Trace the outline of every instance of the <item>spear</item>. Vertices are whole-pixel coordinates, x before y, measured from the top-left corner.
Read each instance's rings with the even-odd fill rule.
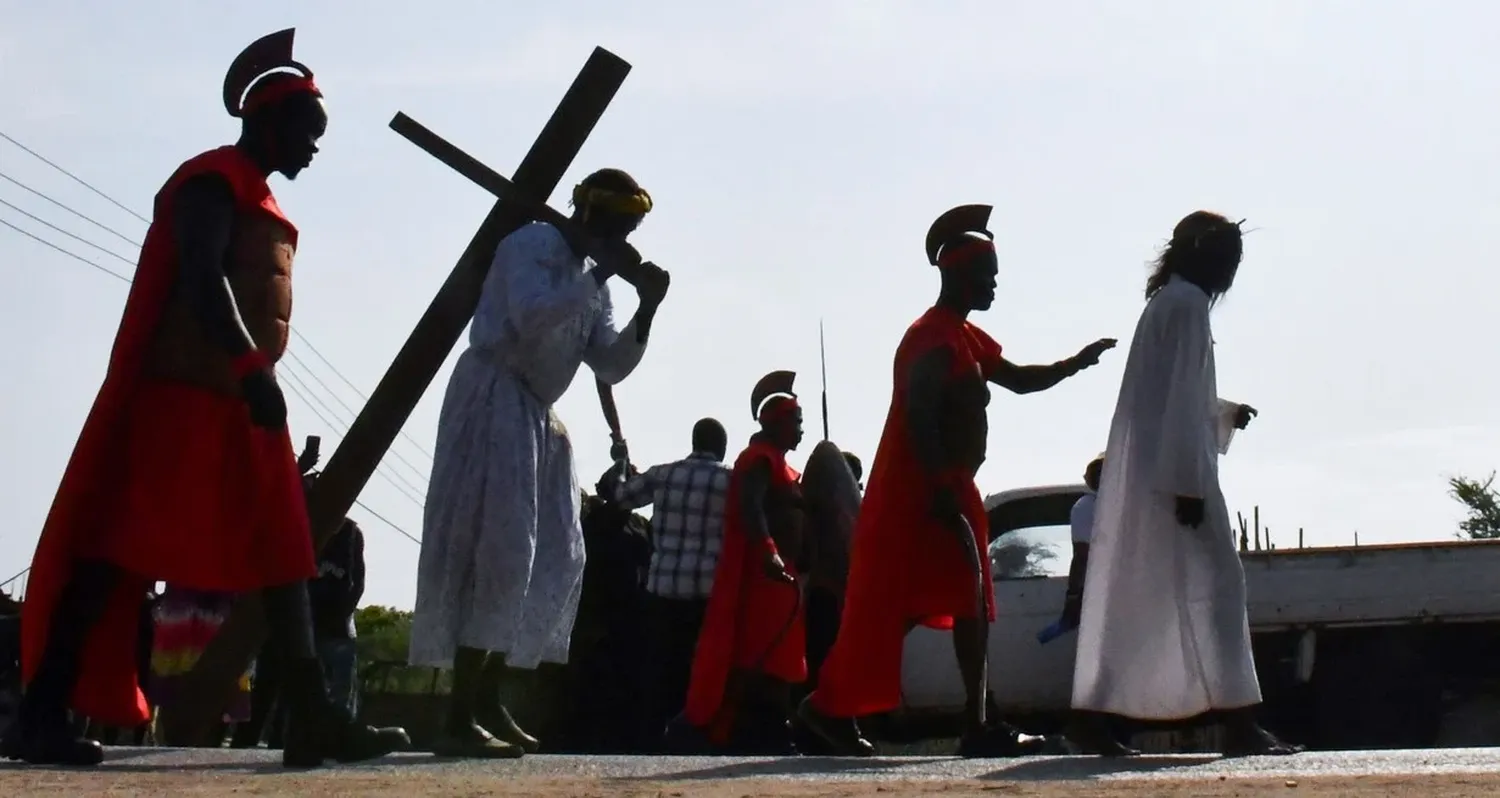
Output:
[[[823,440],[829,440],[829,420],[826,363],[826,350],[824,336],[824,322],[820,318],[819,327],[820,352],[822,387],[821,405],[823,432]]]

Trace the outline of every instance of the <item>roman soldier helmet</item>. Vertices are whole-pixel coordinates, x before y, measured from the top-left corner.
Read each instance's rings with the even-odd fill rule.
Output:
[[[225,76],[223,87],[223,100],[225,109],[230,116],[240,118],[255,107],[300,91],[307,91],[322,96],[313,79],[313,71],[293,57],[295,28],[288,28],[265,36],[250,44],[234,60]],[[275,83],[262,90],[257,90],[246,96],[255,82],[273,72],[284,72],[295,79]]]

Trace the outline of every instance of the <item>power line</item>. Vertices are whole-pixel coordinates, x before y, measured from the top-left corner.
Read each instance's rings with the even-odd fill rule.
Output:
[[[132,283],[131,279],[110,269],[5,220],[0,218],[0,224],[54,250],[59,253],[89,266],[128,285]],[[293,395],[301,401],[318,419],[331,428],[337,430],[335,426],[316,409],[311,402],[292,386],[287,384]],[[414,502],[419,508],[424,506],[422,502],[415,498],[382,471],[377,469],[374,474],[384,479],[406,498]],[[394,528],[410,540],[420,543],[418,539],[381,517],[382,521]],[[360,506],[368,510],[367,506],[360,502]]]
[[[413,536],[358,499],[356,499],[355,504],[386,525],[413,542],[420,545],[422,540]]]
[[[133,282],[130,278],[42,238],[1,218],[0,223],[49,247],[60,253],[86,264],[112,277],[128,284]],[[69,236],[127,263],[133,262],[90,241],[60,228],[21,209],[0,198],[0,204],[10,208],[58,232]],[[352,415],[358,414],[346,403],[309,367],[296,358],[294,353],[288,352],[291,358],[301,365],[310,377]],[[403,464],[419,479],[425,478],[419,470],[392,448],[387,454]],[[312,345],[308,339],[292,328],[293,332],[312,350]],[[404,478],[402,479],[412,490],[423,490]],[[336,417],[336,413],[324,403],[323,407]],[[318,354],[319,358],[327,364],[327,360]],[[413,445],[417,445],[415,441],[411,441]],[[309,393],[315,393],[308,388]]]
[[[293,328],[292,333],[299,338],[320,361],[326,366],[363,400],[368,401],[369,396],[364,393],[351,381],[346,377],[304,336],[297,329]],[[400,436],[407,440],[410,444],[427,457],[430,462],[434,456],[404,430],[404,429],[399,431]],[[337,398],[337,394],[330,390],[328,391]]]
[[[0,138],[2,138],[73,180],[107,201],[145,223],[149,224],[149,220],[129,208],[86,181],[5,133],[0,130]]]
[[[5,180],[78,218],[103,230],[130,244],[138,246],[135,241],[126,235],[74,209],[5,173],[0,172],[0,179]]]
[[[127,236],[0,171],[0,177],[75,216],[106,231],[139,248],[141,244]],[[0,136],[50,166],[82,184],[89,189],[142,221],[149,221],[95,187],[1,131]],[[331,371],[363,400],[368,401],[368,396],[315,347],[311,340],[293,326],[290,331]],[[133,266],[135,262],[48,222],[8,202],[0,200],[5,205],[48,227]],[[397,433],[432,462],[434,455],[402,428]],[[354,416],[358,414],[322,381],[318,380],[325,390]],[[391,449],[391,455],[418,475],[422,472],[398,453]]]
[[[36,158],[142,222],[149,224],[149,220],[80,177],[0,130],[0,137]],[[0,174],[4,179],[58,207],[140,248],[140,244],[123,234],[8,175]],[[1,219],[1,224],[78,261],[128,284],[132,283],[131,279]],[[297,329],[289,326],[289,330],[306,345],[313,354],[362,399],[367,401],[368,397]],[[55,230],[134,266],[130,260],[41,219],[9,203],[3,204]],[[309,368],[293,354],[291,358],[304,368],[309,376],[352,415],[358,415]],[[405,491],[378,468],[375,472],[421,508],[425,503]],[[431,461],[434,457],[403,429],[397,432]],[[356,499],[357,503],[414,542],[418,540]],[[392,448],[386,453],[405,465],[421,479],[420,471]],[[336,429],[328,420],[323,418],[305,397],[299,396],[307,407],[326,424]],[[422,490],[408,481],[407,485],[416,490]],[[316,394],[303,383],[309,394]],[[329,408],[330,415],[338,416]]]
[[[289,369],[281,375],[290,378],[285,382],[279,383],[292,395],[301,401],[306,408],[325,425],[335,432],[339,432],[338,427],[319,411],[302,391],[305,390],[305,385],[300,390],[297,384],[301,384],[300,380],[295,378],[295,373]],[[410,493],[399,483],[394,480],[384,471],[377,469],[374,473],[388,483],[401,495],[420,509],[426,509],[423,501]]]
[[[299,395],[306,403],[309,398],[335,419],[331,421],[309,405],[310,409],[339,436],[346,435],[349,425],[343,422],[336,413],[323,402],[307,384],[305,373],[300,374],[291,368],[291,362],[283,363],[283,375],[303,392]],[[408,491],[400,485],[394,485],[420,508],[424,506],[421,496],[424,492],[422,488],[414,484],[393,469],[389,469],[391,474],[415,494]],[[298,364],[304,372],[307,366]]]
[[[327,393],[351,417],[357,418],[358,412],[348,405],[328,384],[323,381],[309,365],[289,349],[286,353],[288,357],[299,365],[307,377],[309,377]],[[392,448],[388,454],[404,465],[417,479],[426,480],[427,476]],[[331,408],[326,408],[337,418],[343,419]],[[346,428],[351,424],[345,423]],[[414,440],[412,444],[416,446]]]
[[[125,282],[127,285],[131,283],[130,279],[111,270],[89,259],[72,252],[40,237],[1,218],[0,224],[5,226],[19,233],[60,253],[89,266],[107,275]]]
[[[86,239],[49,222],[5,200],[0,199],[0,204],[27,217],[32,220],[88,246],[128,264],[134,265],[133,261],[112,251],[107,248]]]

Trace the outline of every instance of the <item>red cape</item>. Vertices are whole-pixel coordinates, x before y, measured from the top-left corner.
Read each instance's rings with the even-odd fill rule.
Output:
[[[858,717],[889,711],[900,705],[900,669],[905,633],[913,623],[940,629],[952,629],[954,618],[975,618],[978,604],[969,560],[951,533],[932,517],[930,501],[934,488],[914,452],[907,423],[907,385],[912,367],[923,354],[942,346],[954,351],[954,378],[971,378],[989,373],[1000,361],[1002,347],[981,330],[950,311],[933,307],[908,329],[896,353],[893,397],[854,530],[845,604],[838,637],[822,666],[813,702],[820,712],[835,717]],[[993,586],[989,570],[987,517],[978,487],[971,481],[960,487],[959,498],[964,515],[974,532],[980,555],[988,617],[994,619]]]
[[[22,674],[28,683],[40,665],[54,608],[71,574],[74,558],[94,556],[120,565],[126,573],[100,621],[90,633],[83,651],[71,708],[97,721],[114,726],[134,726],[149,719],[148,706],[139,688],[136,653],[141,604],[148,587],[158,579],[168,579],[201,589],[240,590],[272,584],[259,578],[267,574],[288,582],[314,573],[306,520],[272,537],[236,547],[222,558],[231,565],[204,562],[203,547],[226,548],[219,534],[202,534],[208,525],[231,541],[244,532],[234,521],[248,509],[243,502],[219,502],[205,525],[205,507],[214,503],[211,490],[182,490],[179,508],[152,513],[149,519],[135,519],[133,511],[151,492],[143,489],[168,469],[172,488],[189,488],[188,480],[210,485],[267,462],[274,466],[256,483],[267,505],[290,496],[279,461],[284,440],[300,503],[300,482],[288,433],[252,432],[241,400],[143,380],[145,360],[177,275],[177,257],[169,220],[173,193],[188,177],[214,172],[228,179],[242,213],[266,213],[286,224],[295,247],[296,230],[278,208],[262,173],[236,147],[221,147],[184,162],[160,190],[102,385],[67,466],[34,553],[22,615]],[[165,445],[152,448],[139,442],[143,426],[150,441],[157,433],[170,435],[173,443],[201,438],[193,453]],[[299,561],[296,545],[283,542],[300,533],[306,562]],[[247,560],[235,574],[234,558]],[[263,523],[268,514],[252,512]]]
[[[732,730],[737,707],[734,698],[725,694],[733,670],[757,670],[785,682],[797,684],[807,679],[805,615],[796,586],[773,581],[765,575],[762,557],[750,541],[738,508],[744,475],[755,462],[770,461],[773,492],[796,491],[799,474],[786,462],[784,453],[757,438],[736,460],[725,499],[724,534],[712,588],[695,650],[684,716],[695,727],[705,730],[712,743],[725,744]],[[786,570],[797,576],[790,561]]]

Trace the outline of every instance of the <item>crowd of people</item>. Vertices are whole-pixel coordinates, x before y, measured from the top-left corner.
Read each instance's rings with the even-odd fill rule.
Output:
[[[190,158],[162,186],[101,390],[80,437],[37,545],[21,627],[24,695],[3,753],[35,764],[98,765],[103,749],[69,725],[69,711],[132,729],[150,718],[135,659],[143,597],[158,580],[170,586],[156,613],[163,663],[200,642],[211,622],[188,622],[170,643],[166,633],[181,617],[218,618],[227,596],[260,591],[271,636],[257,664],[284,710],[283,762],[293,767],[373,759],[410,745],[406,731],[360,723],[348,673],[356,564],[320,565],[307,516],[303,467],[293,449],[274,366],[288,345],[292,264],[299,233],[278,207],[266,180],[274,172],[294,180],[312,161],[329,118],[320,91],[285,30],[256,42],[235,61],[226,80],[225,109],[243,122],[239,142]],[[892,400],[861,505],[842,516],[811,517],[812,488],[787,458],[803,441],[803,416],[790,371],[767,374],[749,393],[758,430],[734,455],[721,423],[700,421],[688,457],[599,487],[616,511],[655,505],[644,609],[653,664],[643,706],[629,722],[663,748],[794,753],[799,729],[829,754],[873,755],[858,720],[899,707],[902,641],[916,625],[948,630],[967,697],[960,756],[1010,756],[1036,750],[1032,741],[988,713],[988,632],[995,615],[987,517],[974,477],[986,458],[991,385],[1022,395],[1046,390],[1096,364],[1116,342],[1105,337],[1052,364],[1016,365],[969,316],[994,304],[999,266],[986,205],[965,205],[939,216],[924,242],[939,285],[933,306],[910,326],[895,353]],[[463,351],[444,394],[422,532],[410,664],[453,670],[452,692],[436,753],[456,757],[517,758],[542,748],[503,702],[501,686],[546,664],[569,662],[589,561],[572,441],[554,406],[585,364],[604,385],[625,381],[643,359],[671,278],[627,242],[655,201],[627,171],[602,168],[576,184],[567,221],[523,223],[497,244]],[[1209,310],[1231,287],[1243,256],[1240,224],[1201,210],[1178,222],[1147,283],[1145,307],[1132,342],[1099,481],[1087,560],[1064,611],[1078,618],[1074,742],[1101,755],[1130,754],[1100,719],[1223,717],[1229,753],[1279,754],[1295,751],[1255,723],[1259,692],[1245,614],[1244,579],[1217,476],[1217,458],[1254,410],[1218,400]],[[610,294],[622,282],[639,295],[636,314],[620,326]],[[837,557],[820,541],[842,524],[853,528]],[[245,742],[259,738],[253,689]]]

